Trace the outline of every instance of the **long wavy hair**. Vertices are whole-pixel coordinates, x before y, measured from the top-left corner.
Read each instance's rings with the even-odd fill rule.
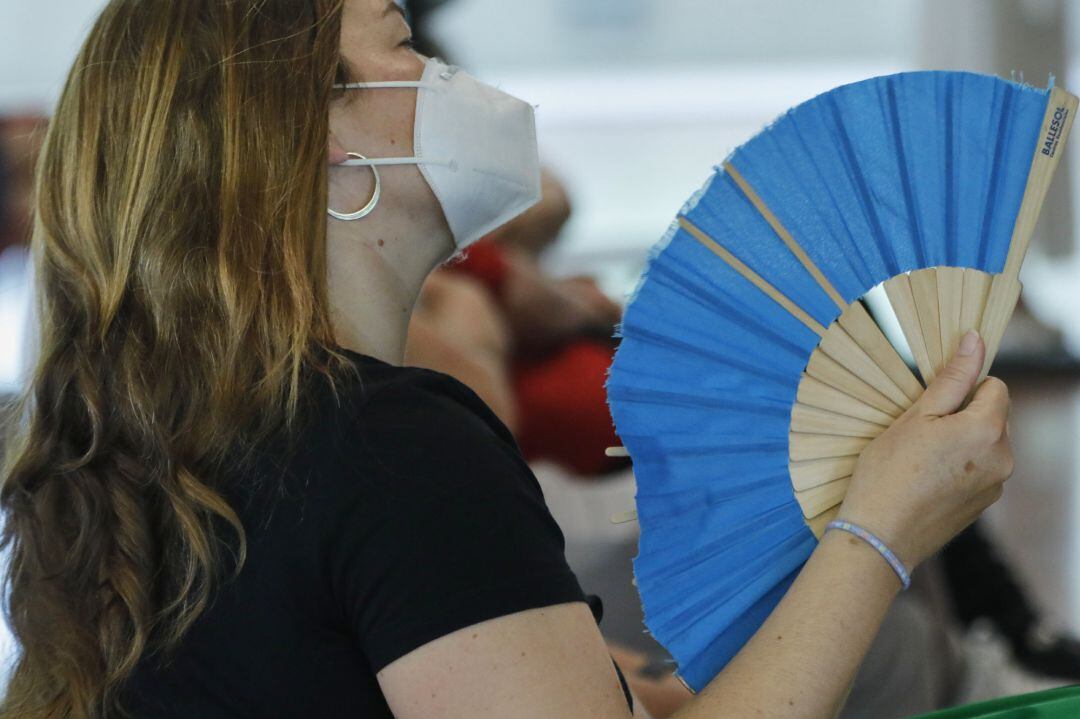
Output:
[[[239,570],[245,560],[245,528],[225,497],[225,472],[272,435],[295,428],[303,414],[307,376],[339,378],[352,367],[333,341],[326,287],[326,239],[328,110],[333,84],[347,74],[340,58],[342,0],[112,0],[100,16],[74,63],[46,137],[38,169],[33,248],[41,345],[31,376],[13,411],[0,485],[0,507],[6,515],[0,542],[9,555],[6,613],[19,651],[0,710],[0,717],[93,719],[124,715],[121,689],[142,657],[174,647],[211,600],[214,586]]]

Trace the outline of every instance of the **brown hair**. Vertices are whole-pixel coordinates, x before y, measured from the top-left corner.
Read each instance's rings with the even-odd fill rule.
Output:
[[[244,564],[245,529],[221,490],[224,464],[282,429],[296,429],[307,375],[335,378],[350,365],[335,348],[328,310],[325,265],[328,103],[343,70],[339,58],[342,0],[112,0],[99,18],[75,61],[47,135],[39,166],[32,246],[41,334],[37,366],[16,407],[2,475],[3,545],[10,553],[7,615],[20,649],[0,711],[0,717],[112,717],[123,713],[120,688],[143,656],[173,647],[209,603],[214,581]]]

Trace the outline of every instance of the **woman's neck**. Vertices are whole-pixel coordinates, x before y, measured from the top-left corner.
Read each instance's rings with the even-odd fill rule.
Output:
[[[379,241],[337,236],[330,232],[327,245],[328,287],[332,324],[337,343],[344,348],[396,365],[402,365],[411,315],[422,285],[434,265],[431,261],[421,262],[405,253],[395,253]]]

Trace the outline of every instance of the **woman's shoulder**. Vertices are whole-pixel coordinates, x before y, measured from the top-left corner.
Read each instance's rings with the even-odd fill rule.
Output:
[[[451,490],[473,492],[490,490],[492,483],[522,485],[531,493],[539,494],[538,484],[524,460],[510,431],[472,390],[449,375],[422,368],[397,366],[346,350],[358,370],[356,378],[342,384],[334,400],[331,393],[323,393],[323,406],[311,430],[319,434],[334,434],[339,455],[350,468],[349,475],[363,474],[362,483],[383,483],[392,494],[431,492],[439,495]]]
[[[358,356],[359,384],[350,388],[343,470],[331,479],[318,528],[329,592],[360,642],[369,665],[376,672],[423,645],[468,626],[534,608],[584,600],[584,594],[565,560],[563,534],[548,510],[539,485],[506,428],[469,388],[445,374],[425,369],[385,365]]]
[[[360,427],[369,430],[393,430],[414,431],[433,428],[451,432],[460,431],[493,434],[500,440],[516,447],[512,434],[485,403],[468,386],[451,376],[437,371],[419,367],[393,365],[368,356],[345,350],[357,369],[357,378],[346,385],[347,407],[343,407]]]

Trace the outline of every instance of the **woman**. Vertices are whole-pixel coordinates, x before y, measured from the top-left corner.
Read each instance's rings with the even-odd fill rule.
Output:
[[[616,717],[629,715],[627,698],[580,589],[562,558],[562,539],[507,431],[471,392],[442,374],[400,367],[411,309],[424,277],[455,251],[534,202],[538,173],[528,107],[414,53],[403,17],[392,0],[113,0],[90,33],[59,103],[40,165],[34,246],[40,276],[41,352],[3,475],[4,538],[11,553],[9,619],[22,648],[3,706],[4,717],[112,717],[123,707],[140,717]],[[999,497],[1012,462],[1005,430],[1007,396],[1001,383],[989,379],[959,413],[981,365],[983,346],[973,334],[961,354],[912,409],[864,453],[842,515],[878,533],[911,570]],[[743,652],[679,716],[828,717],[839,704],[866,645],[901,583],[876,551],[847,534],[828,533],[785,599]],[[376,174],[363,158],[396,158]],[[481,140],[462,144],[454,133],[469,131]]]

